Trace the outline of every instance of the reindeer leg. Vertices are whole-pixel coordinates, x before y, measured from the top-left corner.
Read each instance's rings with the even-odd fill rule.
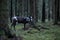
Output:
[[[13,27],[15,31],[16,22],[13,22],[11,25],[11,29]]]
[[[25,31],[25,26],[26,24],[24,22],[24,29]]]
[[[15,29],[15,24],[14,26],[14,31]]]
[[[15,22],[14,27],[15,32],[16,31],[16,27],[15,29],[16,24]]]
[[[11,28],[12,30],[13,23],[11,24]]]

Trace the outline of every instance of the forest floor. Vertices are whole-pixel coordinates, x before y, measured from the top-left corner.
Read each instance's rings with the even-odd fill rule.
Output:
[[[12,32],[12,34],[16,34],[17,37],[15,37],[11,39],[11,38],[6,40],[17,40],[18,39],[18,40],[60,40],[60,25],[53,25],[53,23],[52,22],[45,22],[45,23],[41,23],[41,22],[37,23],[36,26],[41,29],[39,31],[37,29],[29,27],[31,29],[25,30],[25,31],[23,30],[24,27],[23,24],[18,24],[16,25],[16,32],[13,27],[11,28],[12,31],[11,32]],[[44,29],[44,28],[48,28],[48,29]],[[44,28],[41,28],[41,27],[44,27]],[[3,39],[3,37],[2,38]],[[16,39],[16,38],[18,38]],[[27,25],[28,26],[28,25]],[[38,26],[37,26],[38,25]],[[39,27],[38,26],[39,26]],[[28,28],[28,27],[27,27]],[[20,38],[20,39],[19,39]]]
[[[21,29],[23,28],[23,24],[17,24],[16,26],[16,30],[15,32],[12,27],[12,31],[13,30],[12,32],[16,34],[16,36],[20,36],[23,37],[23,40],[60,40],[60,25],[52,25],[52,22],[40,23],[40,22],[35,25],[41,25],[39,26],[42,27],[41,26],[49,28],[50,29],[42,29],[40,28],[40,31],[39,31],[36,29],[32,28],[28,30],[23,31],[25,30]]]

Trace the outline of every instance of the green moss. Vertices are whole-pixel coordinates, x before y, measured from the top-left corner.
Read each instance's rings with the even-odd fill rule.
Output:
[[[38,23],[36,24],[40,25],[44,27],[48,27],[50,29],[48,30],[44,29],[40,29],[40,31],[37,31],[39,30],[32,28],[31,30],[27,30],[25,31],[21,28],[23,28],[23,24],[20,24],[16,25],[16,32],[15,32],[17,36],[22,36],[23,38],[23,40],[60,40],[60,27],[56,25],[52,25],[52,24],[48,22],[46,23]],[[14,31],[14,30],[13,29],[13,31]]]

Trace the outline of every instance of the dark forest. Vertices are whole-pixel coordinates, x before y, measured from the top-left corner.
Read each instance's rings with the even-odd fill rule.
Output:
[[[60,40],[60,0],[0,0],[0,40]]]

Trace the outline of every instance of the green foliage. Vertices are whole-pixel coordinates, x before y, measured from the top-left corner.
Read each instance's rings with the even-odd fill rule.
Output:
[[[23,40],[60,40],[60,27],[57,25],[52,25],[52,23],[50,22],[43,23],[39,22],[41,23],[37,23],[37,25],[40,25],[44,27],[48,27],[49,29],[50,30],[44,29],[40,29],[40,31],[37,30],[33,28],[30,29],[25,31],[23,29],[22,31],[23,25],[22,24],[18,24],[16,27],[16,32],[12,31],[18,36],[22,36],[23,38]]]
[[[4,33],[1,29],[0,31],[0,35],[3,35]]]
[[[29,30],[28,33],[31,34],[38,33],[39,31],[38,30],[33,28],[34,29]]]

